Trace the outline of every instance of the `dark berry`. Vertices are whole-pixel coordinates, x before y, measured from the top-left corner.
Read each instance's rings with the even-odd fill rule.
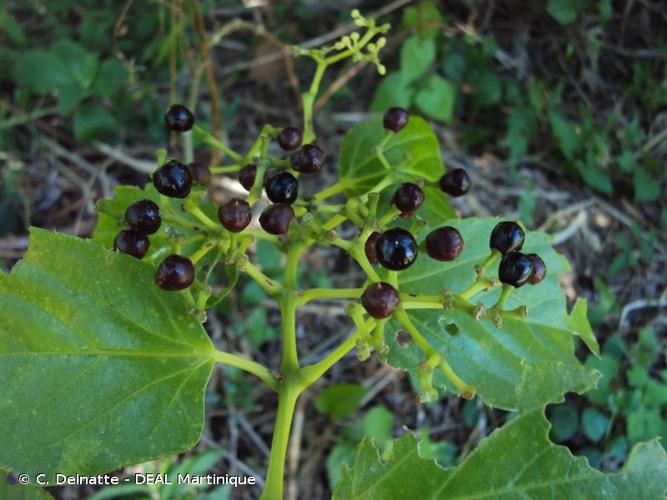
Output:
[[[150,200],[144,199],[133,203],[125,210],[124,218],[128,225],[135,230],[145,234],[154,234],[159,228],[161,224],[161,217],[159,208],[157,204]]]
[[[117,250],[139,259],[143,258],[149,250],[150,242],[146,234],[140,232],[133,229],[128,229],[120,232],[116,237],[114,241],[114,250]]]
[[[249,191],[253,187],[255,180],[257,171],[257,167],[253,164],[248,164],[243,167],[239,172],[239,181],[244,188]]]
[[[456,259],[464,249],[464,241],[459,231],[455,227],[446,226],[433,231],[426,237],[425,244],[427,253],[431,258],[443,261],[452,261]]]
[[[404,214],[409,214],[420,208],[423,203],[425,198],[423,190],[417,184],[411,183],[402,183],[397,189],[394,195],[393,201],[397,208]]]
[[[399,294],[393,286],[387,283],[382,282],[370,285],[362,294],[361,301],[363,306],[369,315],[377,319],[382,319],[391,316],[398,306],[400,302]]]
[[[207,186],[209,183],[211,177],[211,173],[209,167],[199,162],[193,162],[188,165],[190,170],[193,181],[197,184],[201,186]]]
[[[403,129],[407,124],[409,120],[409,116],[406,110],[402,108],[398,107],[391,107],[385,114],[383,118],[383,124],[385,129],[390,130],[397,133]]]
[[[537,254],[531,253],[533,254],[527,254],[526,257],[531,260],[533,267],[533,272],[528,282],[530,285],[535,285],[542,281],[546,275],[546,266],[543,260]]]
[[[265,182],[265,188],[268,198],[275,203],[279,203],[292,204],[298,197],[299,184],[297,178],[288,172],[280,172],[268,178]]]
[[[412,265],[416,258],[418,253],[418,246],[413,236],[406,230],[398,228],[388,230],[381,234],[376,243],[376,251],[378,260],[383,267],[392,270],[402,270]]]
[[[302,139],[302,134],[300,129],[293,127],[286,127],[282,129],[277,138],[278,142],[282,149],[288,151],[293,150],[297,148],[301,145]]]
[[[168,108],[164,116],[165,125],[171,130],[177,132],[184,132],[188,131],[193,127],[195,120],[193,113],[185,106],[178,104],[174,104]]]
[[[500,263],[498,272],[500,281],[513,286],[517,288],[522,286],[527,283],[533,273],[534,268],[531,259],[519,252],[510,252],[503,257]]]
[[[468,174],[463,168],[456,168],[446,173],[440,178],[439,183],[441,190],[451,196],[457,197],[462,196],[468,193],[472,187],[472,183]]]
[[[525,234],[522,228],[516,222],[510,221],[505,221],[497,224],[492,231],[490,239],[490,248],[498,250],[502,254],[504,255],[510,252],[521,250],[525,239]]]
[[[261,227],[269,234],[278,235],[284,234],[288,231],[289,225],[295,214],[291,206],[286,204],[275,204],[267,207],[260,216],[259,221]]]
[[[239,198],[232,198],[232,199],[220,206],[218,212],[218,217],[223,226],[228,230],[232,232],[239,232],[246,228],[250,224],[252,217],[252,211],[250,206],[246,200]]]
[[[175,291],[182,290],[189,287],[193,283],[195,276],[195,269],[193,264],[188,258],[175,254],[171,254],[162,261],[157,268],[154,276],[155,282],[161,289],[169,291]]]
[[[315,144],[307,144],[293,154],[291,158],[291,163],[294,170],[304,173],[316,173],[322,168],[325,158],[324,152]]]
[[[381,235],[379,232],[373,232],[367,239],[365,243],[365,253],[367,258],[371,264],[378,264],[378,259],[376,249],[376,245],[377,241]]]
[[[153,184],[157,191],[169,197],[183,198],[187,197],[191,190],[192,184],[192,177],[190,171],[187,166],[180,162],[175,160],[170,160],[159,168],[153,175]]]

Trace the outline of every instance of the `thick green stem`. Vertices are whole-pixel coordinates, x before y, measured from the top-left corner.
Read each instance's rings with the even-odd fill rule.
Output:
[[[268,471],[264,487],[261,496],[261,500],[283,500],[284,466],[295,405],[298,398],[304,387],[298,383],[291,383],[288,381],[283,384],[278,391],[279,397],[278,402],[278,406],[270,452]]]
[[[338,289],[318,288],[315,288],[304,291],[297,300],[297,306],[303,305],[312,300],[323,299],[353,299],[360,298],[364,290],[360,288]]]
[[[303,143],[306,144],[312,142],[315,138],[313,123],[313,104],[318,92],[321,81],[328,64],[325,60],[320,59],[316,61],[317,63],[317,67],[310,87],[308,91],[302,95],[304,128]]]

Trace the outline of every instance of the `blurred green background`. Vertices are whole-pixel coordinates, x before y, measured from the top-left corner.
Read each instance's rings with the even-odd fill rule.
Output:
[[[345,130],[371,114],[399,104],[431,120],[440,139],[447,166],[468,168],[477,184],[473,195],[455,206],[464,215],[504,214],[520,217],[528,226],[552,233],[558,249],[569,257],[574,268],[563,283],[569,297],[582,296],[590,301],[589,314],[603,348],[602,358],[588,357],[585,362],[604,373],[597,390],[549,408],[553,438],[604,471],[618,470],[633,442],[667,434],[667,9],[662,1],[562,0],[519,2],[510,0],[361,2],[357,1],[60,0],[51,2],[5,0],[0,7],[0,265],[7,271],[26,249],[28,226],[34,225],[86,236],[95,228],[94,204],[120,184],[145,184],[157,148],[173,146],[162,124],[162,112],[171,102],[184,102],[195,110],[199,122],[239,149],[246,149],[263,123],[301,124],[297,85],[308,80],[312,66],[289,57],[288,44],[316,45],[350,31],[349,10],[358,8],[393,24],[382,59],[389,71],[383,79],[362,63],[343,66],[326,79],[315,122],[328,151],[335,151]],[[447,466],[462,460],[478,441],[511,416],[455,397],[421,406],[415,404],[410,380],[375,361],[361,366],[350,363],[333,372],[336,384],[310,396],[316,403],[299,409],[309,425],[303,427],[299,471],[291,473],[305,499],[327,494],[363,433],[371,433],[385,454],[404,425],[420,433],[423,453]],[[228,369],[209,389],[207,433],[199,448],[187,456],[145,466],[151,470],[183,468],[263,473],[273,416],[269,397],[243,375]],[[240,352],[258,348],[268,361],[277,354],[277,316],[258,287],[242,281],[242,287],[218,308],[206,327],[225,334]],[[347,327],[334,310],[312,308],[302,320],[323,333],[307,345],[314,356]],[[352,267],[343,254],[313,256],[319,271],[307,277],[319,286],[344,283]],[[136,487],[97,493],[99,499],[125,495],[137,498],[227,497],[229,489],[204,492]],[[272,277],[283,271],[271,247],[259,246],[256,257]],[[256,491],[242,487],[231,494],[236,498],[254,498]],[[197,159],[217,162],[200,146]],[[326,175],[335,176],[334,153]],[[77,494],[62,488],[56,496]]]

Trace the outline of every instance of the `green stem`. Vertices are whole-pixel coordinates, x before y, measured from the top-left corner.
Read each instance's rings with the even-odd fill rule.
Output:
[[[323,288],[313,288],[303,292],[297,300],[297,307],[300,307],[310,301],[320,299],[353,299],[360,298],[364,290],[360,288],[334,289]]]
[[[265,275],[257,266],[250,262],[245,262],[241,267],[244,272],[259,284],[266,293],[272,296],[275,296],[279,294],[283,288],[279,283]]]
[[[342,214],[337,214],[333,216],[330,219],[322,225],[322,229],[326,231],[332,230],[333,229],[340,224],[346,220],[348,220],[346,216]]]
[[[211,167],[209,171],[213,174],[218,174],[231,173],[239,171],[242,167],[242,165],[238,164],[234,164],[226,166]]]
[[[261,380],[271,389],[278,392],[279,388],[278,380],[273,375],[269,369],[259,363],[238,355],[232,354],[219,350],[215,350],[213,354],[213,359],[218,363],[236,367],[256,376]]]
[[[304,128],[303,141],[304,144],[311,143],[315,138],[313,123],[313,104],[319,90],[319,87],[324,73],[328,65],[328,61],[321,59],[316,59],[317,67],[310,87],[308,91],[302,95]]]
[[[194,161],[193,142],[192,132],[191,130],[181,134],[181,143],[185,162],[190,163]]]
[[[223,151],[235,161],[239,162],[243,159],[242,155],[237,153],[225,144],[217,139],[212,135],[208,132],[199,126],[195,125],[192,130],[197,136],[203,142]]]
[[[194,216],[196,218],[207,228],[213,231],[217,231],[220,229],[220,225],[216,223],[210,218],[194,203],[186,202],[184,206],[187,212]]]
[[[313,201],[319,202],[338,194],[343,191],[344,187],[340,180],[317,193],[312,197]]]
[[[283,292],[280,299],[280,303],[282,322],[283,353],[281,367],[281,375],[287,376],[299,369],[298,353],[296,339],[296,312],[297,304],[296,297],[298,264],[303,248],[302,244],[299,242],[290,246],[287,253],[287,261]]]

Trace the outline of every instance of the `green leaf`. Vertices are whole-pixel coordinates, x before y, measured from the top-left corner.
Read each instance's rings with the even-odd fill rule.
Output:
[[[100,66],[99,71],[93,86],[93,92],[97,95],[101,97],[107,98],[111,97],[117,93],[127,84],[128,76],[127,68],[117,59],[106,59]]]
[[[365,438],[358,448],[353,467],[345,471],[343,478],[335,490],[332,498],[350,500],[388,498],[445,499],[449,500],[479,498],[529,498],[550,499],[577,498],[587,499],[626,498],[641,499],[662,498],[667,488],[667,454],[657,441],[644,443],[634,448],[623,468],[618,473],[604,474],[591,468],[584,457],[574,457],[566,447],[553,445],[548,439],[548,423],[540,409],[516,418],[489,436],[456,468],[443,469],[433,462],[420,457],[416,438],[409,433],[395,442],[393,456],[384,463],[379,460],[377,451],[369,438]]]
[[[184,294],[164,292],[153,285],[153,266],[123,254],[109,251],[96,242],[32,228],[29,250],[9,275],[0,274],[0,376],[4,382],[0,410],[3,431],[0,435],[0,466],[9,470],[27,472],[96,474],[188,450],[197,443],[203,427],[204,391],[214,364],[212,343],[196,317],[188,313],[189,307]]]
[[[549,0],[547,6],[547,12],[557,21],[561,24],[564,25],[570,24],[576,20],[580,4],[580,0]]]
[[[608,417],[600,411],[594,408],[585,408],[582,414],[582,426],[585,434],[588,439],[594,442],[599,442],[605,435],[609,421]]]
[[[394,72],[383,78],[376,90],[370,107],[371,111],[384,113],[388,109],[395,106],[402,107],[406,109],[411,109],[412,105],[414,91],[403,77],[401,72]]]
[[[356,125],[346,133],[342,142],[338,164],[339,177],[345,192],[349,197],[362,195],[374,188],[388,173],[373,150],[381,141],[385,133],[382,123],[382,118]],[[391,137],[384,148],[385,156],[390,164],[395,167],[397,176],[414,182],[415,178],[435,182],[445,172],[440,152],[439,141],[428,123],[418,116],[411,116],[408,125],[400,132]],[[411,161],[402,162],[407,159]]]
[[[662,417],[660,409],[648,409],[644,407],[640,407],[635,411],[629,414],[627,420],[627,433],[628,437],[633,443],[641,440],[648,439],[663,435],[667,435],[667,423]]]
[[[61,40],[54,45],[53,52],[58,55],[68,70],[70,79],[77,83],[84,89],[88,89],[92,84],[95,78],[97,72],[98,60],[96,55],[89,52],[80,45],[68,40]]]
[[[363,428],[366,434],[374,439],[374,443],[378,446],[380,450],[384,450],[386,445],[390,442],[393,434],[394,420],[395,422],[394,414],[382,405],[377,405],[370,409],[363,417]]]
[[[552,248],[549,237],[542,233],[528,231],[523,252],[540,254],[547,267],[547,277],[537,286],[525,286],[514,291],[505,307],[510,310],[525,304],[527,308],[527,319],[505,319],[498,329],[490,319],[477,320],[459,309],[439,310],[407,310],[410,318],[422,335],[447,361],[462,380],[474,387],[487,404],[510,410],[528,411],[549,402],[561,401],[564,393],[571,391],[582,392],[594,386],[596,374],[581,364],[575,356],[573,335],[578,334],[592,342],[586,329],[588,325],[579,308],[572,315],[567,313],[565,295],[559,284],[559,277],[569,270],[568,262]],[[469,219],[451,220],[447,223],[458,229],[465,241],[464,250],[455,262],[440,262],[423,253],[411,267],[398,275],[402,293],[439,294],[444,286],[458,294],[475,281],[475,264],[481,264],[489,254],[489,235],[499,219]],[[424,359],[424,354],[414,341],[403,347],[396,342],[396,332],[404,328],[396,321],[391,321],[385,331],[389,352],[386,359],[390,365],[416,374],[416,368]],[[497,301],[501,290],[496,289],[475,295],[471,300],[472,304],[480,302],[488,308]],[[446,380],[435,378],[436,387],[445,388]],[[431,229],[427,227],[417,236],[420,242]],[[493,265],[487,273],[490,278],[497,275]]]
[[[67,84],[69,80],[69,73],[61,58],[52,52],[40,49],[35,49],[26,51],[16,59],[12,69],[14,79],[19,87],[25,88],[39,94],[46,94],[63,85]]]
[[[556,441],[560,442],[567,441],[577,432],[579,417],[577,410],[568,404],[563,404],[555,407],[552,411],[550,416],[550,420],[552,424],[552,433]]]
[[[430,227],[437,227],[443,225],[444,222],[458,217],[448,198],[438,187],[430,186],[424,186],[423,189],[425,195],[425,199],[424,203],[418,212],[418,217],[426,221]]]
[[[661,183],[656,178],[649,175],[643,167],[637,166],[633,172],[634,195],[637,202],[651,202],[656,200],[660,197],[661,191]]]
[[[415,97],[415,103],[421,112],[430,117],[448,123],[452,121],[456,99],[456,86],[447,80],[439,76],[434,74],[430,78],[426,87],[420,90]]]
[[[111,138],[115,136],[120,128],[118,123],[115,118],[102,108],[98,106],[87,105],[80,108],[74,116],[74,133],[77,140],[84,143]]]
[[[327,415],[333,420],[339,420],[356,412],[360,402],[366,392],[365,388],[358,384],[335,384],[327,387],[318,393],[315,399],[315,407],[321,413]]]
[[[81,85],[76,82],[72,82],[69,84],[65,85],[59,90],[58,97],[58,110],[60,114],[67,115],[70,113],[79,105],[82,100],[86,98],[86,90],[81,87]]]
[[[434,63],[436,52],[435,36],[430,36],[412,35],[403,42],[400,53],[400,72],[404,82],[410,83],[420,78],[429,68]]]
[[[553,111],[549,112],[549,120],[552,132],[564,156],[568,159],[573,159],[575,152],[579,149],[580,145],[579,137],[577,131],[577,127],[560,113]]]
[[[13,475],[10,484],[10,479],[7,473],[1,470],[0,471],[0,497],[4,500],[38,500],[51,499],[52,497],[46,491],[39,487],[28,484],[29,485],[24,485],[18,482],[17,477]],[[34,477],[32,482],[34,485]]]

